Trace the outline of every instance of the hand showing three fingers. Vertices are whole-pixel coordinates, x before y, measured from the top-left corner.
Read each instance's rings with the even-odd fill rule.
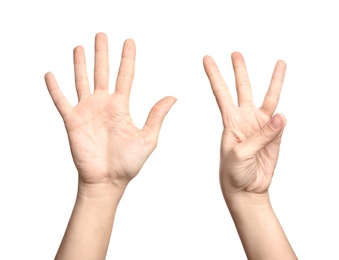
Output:
[[[268,91],[261,107],[260,108],[254,107],[251,88],[244,60],[240,53],[232,53],[232,61],[235,75],[238,100],[238,106],[234,105],[229,91],[215,63],[211,57],[207,56],[204,59],[204,65],[206,73],[209,79],[221,113],[224,127],[221,144],[220,179],[223,194],[236,194],[240,193],[253,194],[262,194],[266,193],[271,182],[275,167],[277,162],[282,134],[286,121],[283,116],[279,114],[273,115],[278,103],[286,68],[284,61],[278,61],[275,67]]]
[[[64,121],[67,131],[73,159],[79,174],[79,181],[83,183],[112,183],[118,185],[126,185],[137,174],[148,157],[156,147],[158,136],[163,119],[176,100],[172,97],[167,97],[159,101],[151,110],[143,128],[139,129],[134,125],[129,112],[129,99],[134,73],[134,67],[136,51],[134,41],[126,40],[123,47],[121,62],[113,95],[109,93],[109,74],[108,51],[108,41],[106,35],[102,33],[97,33],[95,41],[94,93],[91,93],[89,82],[87,77],[85,56],[83,48],[79,46],[74,49],[74,59],[75,83],[78,96],[78,103],[74,108],[64,97],[56,81],[51,73],[45,74],[45,80],[51,96]]]

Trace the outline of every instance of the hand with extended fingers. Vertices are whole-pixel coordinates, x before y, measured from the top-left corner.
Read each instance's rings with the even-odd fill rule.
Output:
[[[233,102],[229,90],[212,58],[207,55],[204,59],[204,66],[221,113],[224,127],[221,144],[220,179],[222,189],[224,194],[244,192],[255,193],[261,194],[267,192],[269,186],[271,181],[278,157],[282,133],[286,122],[285,118],[280,114],[273,115],[278,103],[279,98],[284,78],[286,66],[283,61],[278,61],[274,70],[270,85],[263,103],[259,109],[253,103],[251,87],[243,57],[240,53],[232,53],[232,61],[235,75],[238,100],[238,107]]]
[[[133,80],[136,50],[133,40],[126,40],[123,47],[122,56],[114,93],[109,93],[108,39],[104,33],[97,33],[95,41],[94,91],[91,91],[87,75],[84,50],[80,45],[74,49],[74,61],[75,83],[79,103],[74,107],[69,103],[62,93],[53,75],[49,72],[44,76],[48,90],[65,123],[73,159],[79,175],[78,194],[72,214],[55,259],[105,259],[116,212],[120,200],[129,181],[135,177],[156,146],[160,129],[165,116],[176,100],[174,97],[166,97],[156,103],[151,110],[143,128],[139,129],[134,125],[129,112],[129,98]],[[280,114],[273,115],[278,103],[285,73],[286,66],[283,61],[277,62],[267,94],[260,109],[253,105],[252,93],[244,61],[240,53],[232,53],[232,60],[235,74],[238,99],[238,106],[234,105],[227,86],[223,80],[217,67],[211,57],[204,57],[204,66],[221,113],[224,127],[221,144],[220,181],[224,197],[234,221],[246,253],[249,259],[297,259],[274,213],[269,200],[268,191],[278,158],[281,138],[286,122],[285,118]]]
[[[240,53],[232,53],[232,60],[235,76],[238,101],[238,107],[233,103],[230,93],[213,59],[207,55],[204,59],[204,67],[221,112],[224,129],[221,142],[220,175],[221,188],[227,205],[236,227],[248,259],[297,259],[295,254],[274,212],[270,202],[268,191],[271,182],[278,158],[282,133],[286,124],[285,118],[280,114],[273,115],[278,103],[286,68],[285,62],[277,61],[268,90],[261,108],[254,107],[251,88],[244,60]]]
[[[102,33],[97,33],[95,41],[94,93],[90,92],[90,86],[87,76],[84,50],[80,45],[74,49],[74,60],[75,82],[79,102],[75,107],[71,106],[61,92],[55,79],[50,72],[45,75],[46,83],[51,96],[65,123],[69,139],[73,159],[79,173],[79,181],[85,183],[111,183],[119,185],[126,185],[137,174],[148,157],[157,145],[158,136],[162,122],[166,114],[174,103],[176,99],[172,97],[167,97],[159,101],[152,109],[143,128],[139,129],[135,127],[129,113],[129,99],[134,73],[134,67],[136,51],[133,40],[126,40],[123,47],[121,62],[113,95],[109,93],[109,78],[108,41],[106,35]]]
[[[174,97],[166,97],[159,101],[151,110],[143,128],[139,129],[134,125],[129,112],[129,99],[134,73],[134,67],[136,51],[133,40],[126,40],[123,47],[120,66],[113,95],[109,93],[108,39],[104,33],[98,33],[95,39],[94,90],[92,94],[87,76],[84,50],[80,45],[74,49],[74,62],[75,82],[78,99],[78,104],[74,107],[69,103],[62,93],[53,75],[49,72],[44,76],[50,94],[65,123],[72,155],[79,177],[77,198],[66,230],[55,259],[105,259],[108,247],[117,208],[129,181],[135,177],[148,157],[156,147],[159,133],[164,118],[176,100]]]

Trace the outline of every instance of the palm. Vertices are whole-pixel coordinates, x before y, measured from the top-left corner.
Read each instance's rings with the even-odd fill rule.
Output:
[[[232,149],[238,144],[244,141],[262,128],[269,119],[269,116],[264,113],[259,109],[254,108],[235,108],[233,113],[234,115],[233,119],[224,130],[221,143],[223,163],[225,163],[225,167],[221,169],[223,175],[231,177],[233,182],[238,189],[254,192],[261,192],[267,190],[270,185],[279,152],[279,142],[272,142],[253,155],[248,157],[242,158],[242,160],[231,162],[227,159],[231,159]],[[232,167],[228,166],[232,163]]]
[[[235,73],[238,97],[238,108],[234,105],[228,89],[221,76],[213,60],[207,57],[204,61],[205,69],[211,83],[212,89],[217,100],[222,116],[224,127],[221,144],[221,159],[220,176],[221,184],[226,183],[231,183],[232,189],[260,193],[266,191],[270,185],[276,163],[278,158],[280,142],[280,137],[263,147],[257,151],[246,146],[246,142],[262,129],[272,116],[276,107],[280,93],[286,65],[282,62],[278,62],[273,75],[271,83],[263,104],[261,108],[256,108],[253,103],[251,90],[244,61],[242,57],[239,53],[233,53],[232,58]]]
[[[112,178],[117,179],[121,178],[132,179],[139,171],[144,162],[144,158],[148,156],[152,151],[151,147],[146,147],[142,132],[135,127],[129,115],[127,105],[119,105],[119,96],[101,95],[93,95],[83,102],[80,102],[65,121],[74,162],[79,172],[82,172],[82,177],[95,182],[95,179]],[[99,176],[94,175],[93,173],[99,174]]]
[[[143,128],[139,129],[135,127],[129,113],[129,98],[134,72],[135,49],[134,42],[130,40],[126,41],[123,50],[122,57],[114,94],[108,94],[108,82],[109,74],[107,37],[103,34],[97,34],[95,47],[96,53],[95,59],[94,94],[90,93],[85,64],[85,58],[82,46],[74,49],[74,59],[76,86],[79,102],[75,107],[71,106],[62,94],[52,74],[46,74],[46,83],[55,104],[64,120],[69,139],[71,149],[74,162],[78,170],[81,181],[90,183],[107,182],[126,183],[136,176],[147,158],[155,148],[162,121],[175,100],[173,97],[167,97],[161,100],[153,107]]]

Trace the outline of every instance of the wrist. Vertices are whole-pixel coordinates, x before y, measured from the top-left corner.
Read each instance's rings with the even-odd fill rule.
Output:
[[[274,212],[270,202],[268,192],[264,194],[251,193],[247,192],[238,192],[238,193],[226,196],[225,201],[234,222],[237,228],[242,227],[245,222],[247,226],[252,227],[254,223],[258,224],[262,222],[270,221],[275,218]]]
[[[228,207],[231,211],[244,209],[251,208],[255,209],[256,207],[260,208],[265,207],[271,208],[271,205],[268,191],[267,191],[263,193],[255,193],[243,191],[231,192],[225,192],[223,191],[224,198],[226,203]]]
[[[88,183],[79,181],[78,186],[78,191],[77,196],[80,198],[94,200],[109,200],[120,201],[121,198],[127,186],[128,185],[117,185],[109,183]]]
[[[120,200],[126,187],[112,185],[107,183],[84,183],[79,180],[78,188],[78,192],[72,214],[70,219],[63,239],[55,259],[69,259],[70,257],[75,259],[105,259],[106,254],[111,234],[115,216]]]

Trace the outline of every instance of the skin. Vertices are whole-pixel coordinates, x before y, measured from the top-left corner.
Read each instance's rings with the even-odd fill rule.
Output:
[[[129,112],[129,98],[134,76],[136,50],[134,41],[130,39],[126,40],[123,47],[121,61],[116,81],[114,93],[109,94],[109,80],[108,39],[104,33],[98,33],[95,39],[94,90],[92,94],[87,76],[85,56],[83,47],[79,46],[74,49],[74,62],[75,84],[78,97],[78,104],[73,107],[63,95],[52,73],[48,72],[45,76],[46,85],[54,103],[64,121],[67,132],[72,155],[78,174],[78,190],[76,202],[66,230],[55,259],[105,259],[112,230],[116,210],[120,200],[128,184],[138,173],[147,159],[156,147],[161,126],[166,115],[176,100],[174,97],[166,97],[157,102],[151,110],[143,128],[139,129],[134,125]]]
[[[268,90],[261,107],[258,108],[254,106],[251,87],[242,53],[236,52],[231,55],[236,84],[238,106],[234,104],[227,85],[223,79],[214,60],[208,56],[204,57],[203,64],[221,113],[224,129],[222,134],[220,156],[220,184],[223,195],[236,227],[248,259],[268,259],[272,260],[279,259],[297,259],[295,254],[272,208],[269,197],[269,189],[278,159],[282,134],[287,121],[282,114],[273,114],[278,104],[286,69],[285,61],[277,61]]]
[[[105,33],[96,34],[95,45],[94,91],[92,94],[87,76],[84,50],[80,45],[74,49],[75,83],[79,101],[75,107],[71,106],[62,93],[53,75],[49,72],[45,76],[46,84],[53,100],[65,123],[74,162],[78,172],[79,179],[77,199],[69,222],[55,259],[105,259],[117,207],[128,184],[138,173],[148,157],[156,147],[160,128],[165,116],[177,99],[170,96],[159,101],[151,110],[143,128],[139,129],[135,127],[129,113],[129,96],[134,75],[135,45],[132,40],[126,40],[123,47],[121,63],[113,95],[108,92],[109,69],[108,58],[108,42]],[[220,181],[222,192],[237,229],[248,259],[297,259],[271,206],[268,191],[278,158],[281,138],[286,121],[282,114],[273,115],[278,102],[286,67],[283,61],[278,62],[273,73],[272,80],[262,106],[257,109],[253,104],[251,89],[246,70],[245,63],[240,53],[232,53],[232,60],[235,73],[238,98],[238,107],[234,105],[228,89],[211,57],[204,57],[204,66],[221,112],[224,128],[221,144]]]

